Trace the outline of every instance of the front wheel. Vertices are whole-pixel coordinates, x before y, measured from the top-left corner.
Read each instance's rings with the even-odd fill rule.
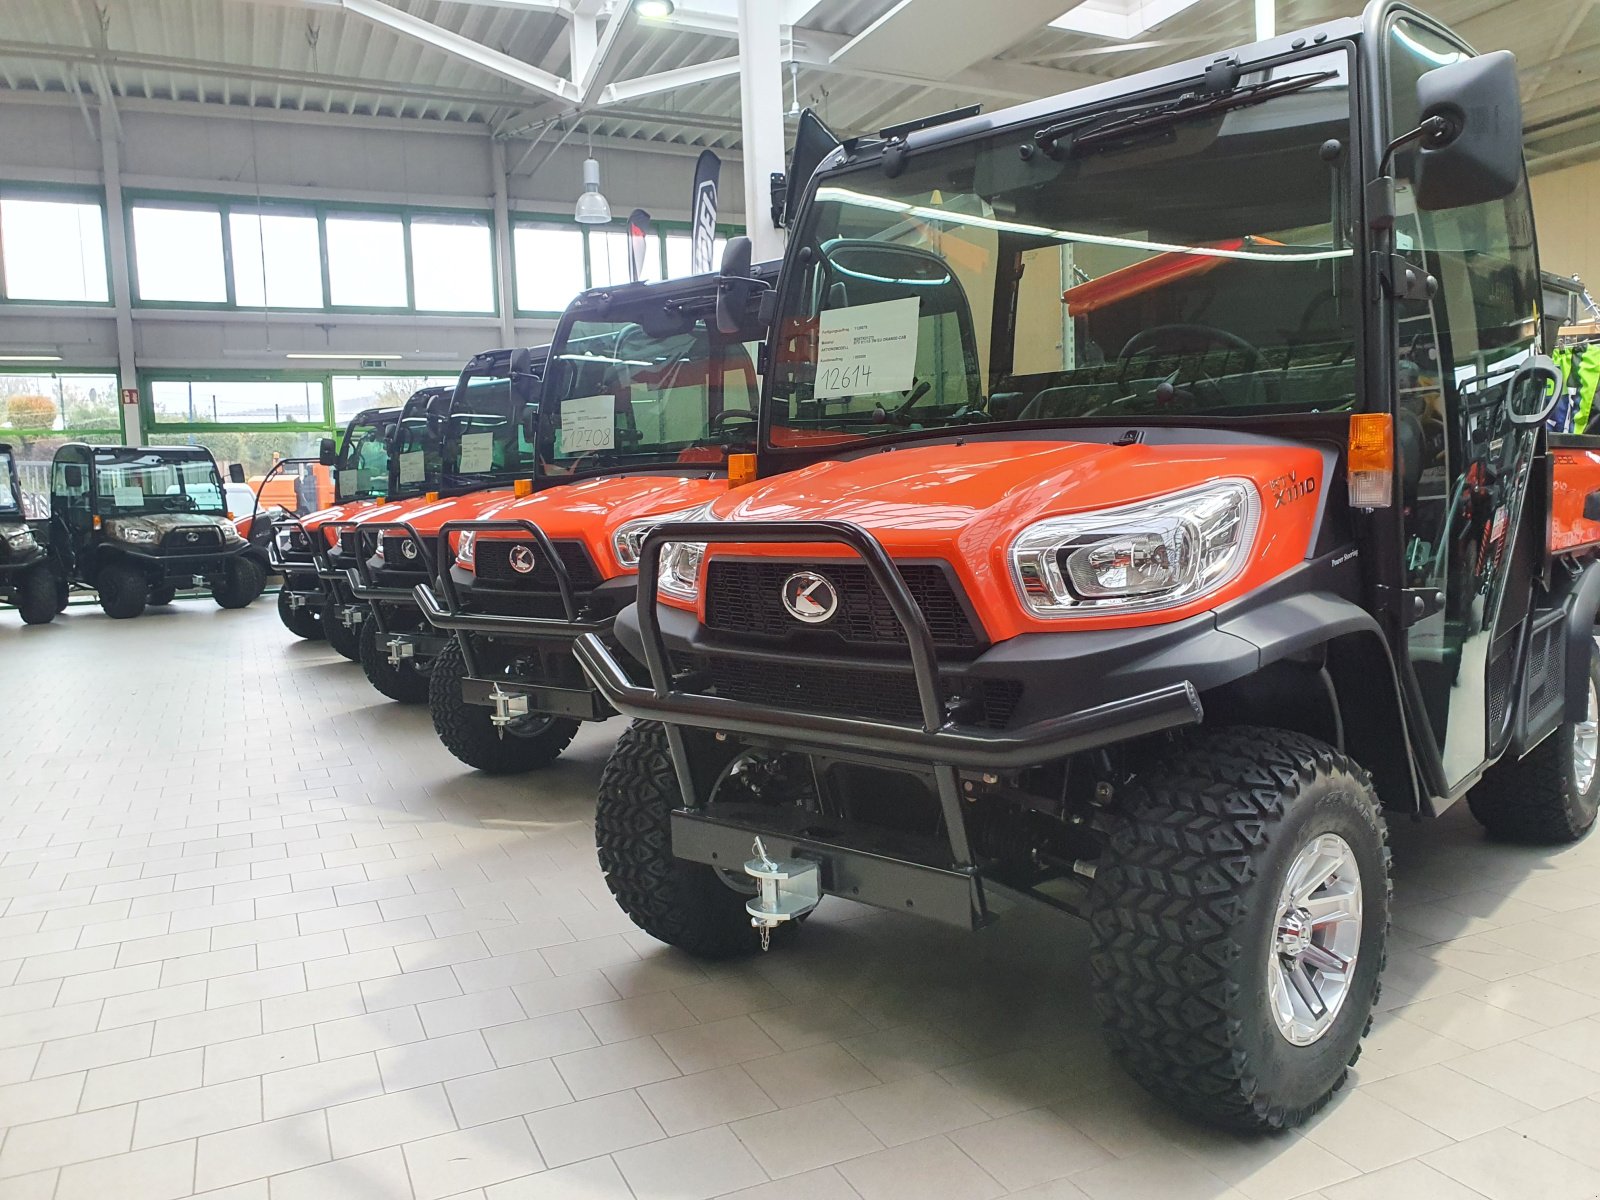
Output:
[[[223,578],[212,590],[213,599],[222,609],[243,609],[260,596],[265,586],[266,572],[259,562],[245,554],[231,560],[225,567]]]
[[[24,623],[30,625],[40,625],[52,622],[57,613],[57,581],[53,571],[46,565],[37,565],[26,573],[20,582],[15,599],[19,614]]]
[[[323,607],[320,617],[323,635],[329,646],[342,656],[351,661],[361,661],[361,646],[360,633],[371,621],[371,613],[365,614],[366,620],[352,627],[345,624],[341,618],[341,607],[330,594]]]
[[[493,723],[490,709],[463,701],[462,685],[468,674],[459,642],[452,640],[435,660],[430,674],[428,700],[434,727],[445,747],[462,762],[488,774],[505,775],[522,773],[552,764],[572,741],[581,722],[536,712],[500,728]]]
[[[165,585],[151,589],[148,595],[147,602],[150,606],[161,607],[172,604],[176,597],[176,587],[169,585]]]
[[[1198,1119],[1240,1131],[1256,1132],[1293,1127],[1317,1112],[1344,1083],[1369,1026],[1385,955],[1390,890],[1385,826],[1369,777],[1344,755],[1316,739],[1283,730],[1243,727],[1204,731],[1176,740],[1125,787],[1122,816],[1098,865],[1090,896],[1092,986],[1110,1046],[1137,1083]]]
[[[146,606],[148,594],[148,582],[142,571],[124,562],[112,562],[101,568],[96,576],[95,585],[101,607],[108,617],[115,619],[130,619],[142,615]]]
[[[324,627],[319,611],[307,607],[295,608],[291,602],[290,584],[297,581],[287,579],[278,594],[277,604],[278,614],[283,625],[297,637],[307,640],[322,640],[324,636]]]
[[[361,665],[368,679],[377,690],[389,699],[405,704],[422,704],[428,699],[429,678],[408,661],[397,666],[390,661],[387,640],[379,631],[376,621],[369,619],[361,624],[359,638],[359,652]]]
[[[1572,843],[1582,838],[1594,826],[1600,804],[1600,655],[1591,639],[1584,714],[1578,720],[1565,723],[1521,759],[1499,761],[1467,795],[1471,813],[1492,836],[1509,841],[1550,845]]]
[[[629,918],[649,935],[703,959],[725,959],[750,955],[761,947],[745,905],[753,892],[740,891],[711,866],[679,859],[672,854],[668,814],[679,802],[678,778],[671,759],[665,728],[658,722],[634,721],[620,737],[603,771],[596,806],[595,822],[598,857],[608,888]],[[773,942],[793,936],[797,922],[789,920],[773,931]]]

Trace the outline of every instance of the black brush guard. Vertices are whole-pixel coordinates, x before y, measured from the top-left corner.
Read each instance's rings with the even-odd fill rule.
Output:
[[[417,546],[420,565],[425,579],[435,574],[428,540],[407,521],[384,521],[380,522],[339,523],[333,528],[355,530],[354,545],[347,548],[355,565],[336,572],[355,600],[366,604],[368,619],[372,620],[380,638],[387,641],[402,637],[412,648],[412,657],[430,659],[442,651],[449,638],[415,630],[398,630],[393,627],[385,607],[415,610],[418,602],[412,590],[416,585],[388,586],[373,579],[369,562],[370,557],[362,543],[363,536],[371,533],[375,548],[386,532],[400,531]]]
[[[579,635],[573,646],[579,661],[606,701],[623,715],[664,723],[684,805],[671,813],[673,853],[681,858],[736,871],[750,855],[753,838],[761,835],[771,853],[820,861],[824,891],[968,927],[982,926],[992,917],[987,891],[1075,912],[1073,904],[1029,888],[1015,889],[984,876],[972,855],[957,771],[994,771],[1025,768],[1110,744],[1198,723],[1204,714],[1195,688],[1187,681],[1010,730],[992,730],[958,723],[946,717],[935,642],[926,620],[882,544],[862,527],[844,521],[736,523],[674,522],[651,529],[641,548],[637,615],[649,685],[636,684],[606,641],[592,632]],[[889,603],[907,639],[921,716],[920,725],[774,709],[682,689],[673,675],[656,607],[656,584],[664,545],[683,541],[722,545],[821,544],[844,546],[860,558]],[[756,824],[738,814],[712,812],[697,794],[680,726],[773,739],[802,749],[862,752],[931,771],[948,839],[948,865],[866,851],[777,828],[765,813]]]
[[[413,595],[425,618],[437,629],[457,636],[467,676],[462,688],[465,702],[492,708],[496,693],[514,693],[528,696],[532,711],[599,721],[613,714],[598,691],[511,680],[488,680],[480,674],[471,640],[471,634],[511,636],[534,639],[573,639],[586,634],[603,634],[611,628],[612,620],[586,621],[579,619],[580,606],[569,572],[550,538],[534,522],[519,518],[450,521],[441,526],[435,541],[433,577],[439,591],[426,583],[413,585]],[[519,532],[532,540],[550,567],[556,582],[564,617],[560,618],[470,613],[465,610],[448,564],[455,558],[449,541],[452,535],[468,532]]]

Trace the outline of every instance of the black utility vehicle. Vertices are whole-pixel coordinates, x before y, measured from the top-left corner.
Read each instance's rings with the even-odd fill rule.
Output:
[[[787,244],[762,407],[762,478],[711,503],[706,520],[659,525],[642,540],[639,602],[574,649],[610,705],[633,718],[603,775],[595,826],[607,885],[639,927],[696,955],[731,956],[786,939],[825,895],[977,929],[1017,908],[1081,915],[1091,928],[1085,966],[1109,1047],[1142,1086],[1193,1115],[1241,1130],[1300,1124],[1343,1084],[1368,1029],[1385,957],[1391,902],[1385,815],[1427,819],[1464,800],[1494,837],[1563,844],[1588,834],[1600,809],[1600,437],[1555,436],[1546,426],[1562,379],[1541,345],[1540,276],[1514,60],[1505,52],[1482,55],[1415,9],[1379,0],[1362,15],[987,115],[956,113],[845,143],[812,175]]]
[[[54,566],[70,583],[95,589],[106,615],[120,619],[140,616],[148,605],[169,605],[180,587],[205,586],[221,608],[244,608],[261,595],[266,570],[248,553],[249,545],[229,517],[222,478],[212,454],[203,448],[99,446],[71,443],[58,450],[52,464],[49,548]]]
[[[31,625],[50,623],[64,604],[65,594],[58,577],[51,567],[44,542],[46,534],[42,523],[30,522],[26,517],[17,469],[11,445],[0,444],[0,594],[16,606],[23,621]]]

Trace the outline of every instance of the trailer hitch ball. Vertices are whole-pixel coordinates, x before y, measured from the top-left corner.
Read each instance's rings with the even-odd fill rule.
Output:
[[[745,864],[744,871],[757,882],[758,895],[745,905],[753,927],[759,932],[763,952],[769,947],[771,931],[785,922],[804,916],[820,902],[820,873],[818,863],[798,859],[771,860],[759,836],[753,844],[754,857]]]

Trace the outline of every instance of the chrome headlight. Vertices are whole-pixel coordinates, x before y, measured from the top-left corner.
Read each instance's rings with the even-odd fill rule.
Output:
[[[20,526],[15,528],[0,530],[0,535],[11,550],[20,551],[34,548],[36,543],[31,530],[25,526]]]
[[[676,521],[701,519],[707,506],[703,505],[699,507],[630,520],[619,527],[613,535],[613,549],[619,563],[625,568],[634,570],[638,568],[643,542],[653,528],[661,524]]]
[[[699,595],[699,575],[706,548],[706,542],[668,542],[663,547],[658,578],[658,589],[660,593],[682,600],[696,600]],[[710,503],[679,515],[673,519],[687,521],[712,521]],[[666,518],[652,518],[652,524],[661,524]]]
[[[1145,611],[1174,606],[1211,593],[1235,578],[1247,563],[1259,518],[1260,504],[1257,490],[1249,480],[1227,478],[1184,493],[1122,507],[1047,519],[1025,530],[1010,549],[1014,578],[1026,608],[1034,615],[1048,618]]]
[[[473,570],[475,566],[475,544],[477,533],[473,530],[467,530],[460,535],[457,544],[455,556],[457,564],[468,570]]]
[[[155,530],[143,527],[127,525],[119,522],[109,531],[113,537],[133,545],[153,545],[159,541],[159,534]]]
[[[242,542],[245,540],[232,523],[224,523],[219,525],[223,539],[226,544],[234,544]]]

